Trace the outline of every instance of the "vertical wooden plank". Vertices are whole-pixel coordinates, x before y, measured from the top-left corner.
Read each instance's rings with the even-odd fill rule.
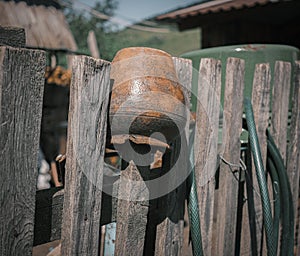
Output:
[[[286,161],[287,139],[288,114],[291,77],[291,63],[287,62],[280,61],[276,61],[275,66],[273,86],[272,97],[272,110],[271,129],[271,133],[278,148],[282,156],[284,161]]]
[[[178,184],[178,187],[163,197],[158,199],[158,209],[161,211],[158,215],[158,219],[163,219],[157,224],[155,247],[155,255],[161,256],[166,255],[182,255],[183,243],[184,208],[185,191],[185,182],[181,183],[183,184]],[[178,165],[176,167],[172,167],[177,169],[176,172],[179,170],[186,171],[186,166],[184,162],[182,157],[179,159],[175,159],[174,156],[178,156],[179,149],[184,150],[181,146],[180,140],[176,140],[172,145],[173,151],[164,155],[163,160],[162,172],[170,171],[172,165],[176,160],[178,161]],[[172,182],[177,182],[179,181],[174,179],[177,179],[175,174]],[[170,186],[170,184],[160,184],[163,186]],[[174,169],[171,171],[174,172]],[[185,156],[183,153],[183,157]]]
[[[69,116],[66,170],[65,196],[64,201],[62,233],[62,255],[97,255],[99,244],[102,184],[104,157],[106,134],[106,127],[110,82],[110,63],[102,60],[98,60],[85,56],[77,56],[74,60],[72,72],[72,80],[71,84]]]
[[[200,63],[198,86],[198,102],[196,116],[195,150],[195,162],[196,160],[195,171],[197,184],[199,205],[200,210],[203,251],[205,255],[212,255],[211,249],[213,237],[213,223],[214,201],[214,197],[215,183],[214,174],[218,166],[217,160],[218,158],[218,138],[219,124],[220,104],[221,82],[221,63],[219,60],[211,59],[202,59]]]
[[[167,207],[171,213],[164,219],[164,221],[157,226],[155,249],[155,255],[182,255],[183,239],[183,224],[185,187],[182,183],[183,179],[178,185],[177,189],[169,193],[165,198],[166,202],[165,208]],[[190,60],[179,58],[173,58],[174,63],[179,82],[183,86],[183,90],[185,98],[185,102],[187,107],[187,122],[185,127],[185,131],[182,131],[181,138],[175,141],[171,158],[170,159],[166,158],[163,160],[171,161],[170,165],[164,165],[164,168],[168,168],[169,166],[178,162],[177,166],[172,168],[177,168],[184,177],[184,173],[188,173],[188,159],[189,157],[187,148],[189,135],[189,119],[190,121],[189,109],[191,88],[192,74],[192,64]],[[175,182],[181,178],[175,176],[172,176]],[[179,156],[180,154],[180,158],[176,158]],[[174,209],[171,212],[170,209]]]
[[[115,255],[143,255],[146,232],[148,209],[149,211],[149,192],[147,189],[142,176],[140,172],[135,165],[133,161],[131,161],[128,167],[123,171],[121,173],[119,184],[118,197],[117,222],[117,226],[115,250]],[[142,192],[143,190],[141,196],[137,196]]]
[[[242,128],[243,97],[244,85],[244,60],[233,58],[228,58],[226,69],[226,79],[224,101],[224,116],[226,124],[226,128],[223,128],[223,136],[224,152],[222,156],[226,161],[235,165],[239,166],[240,154],[240,135]],[[230,166],[222,162],[220,166],[220,175],[218,197],[218,204],[216,209],[217,213],[217,219],[216,226],[217,230],[216,246],[213,250],[212,255],[234,255],[235,250],[236,228],[238,189],[238,182],[235,175],[238,175],[232,173],[232,169],[236,170],[235,167],[230,168]]]
[[[295,79],[293,91],[292,114],[291,118],[290,135],[288,149],[288,154],[287,169],[289,180],[291,187],[293,199],[294,212],[294,216],[299,216],[298,210],[299,184],[300,162],[300,153],[299,155],[300,149],[300,61],[297,61],[295,67]],[[296,255],[300,255],[300,240],[298,242],[297,251]],[[300,238],[299,231],[298,230],[298,234],[299,240]],[[295,225],[298,223],[295,221]],[[296,225],[295,230],[296,232]]]
[[[257,193],[259,193],[259,188],[254,169],[252,173],[252,179],[247,175],[251,175],[248,171],[246,174],[246,183],[251,181],[254,183],[249,185],[247,191],[247,202],[243,208],[243,215],[241,245],[241,255],[259,255],[261,248],[261,241],[263,238],[263,221],[261,200]],[[252,91],[252,104],[258,139],[260,145],[264,167],[266,168],[267,147],[266,140],[266,130],[268,127],[270,104],[270,86],[271,76],[269,64],[257,64],[255,68]],[[253,216],[249,211],[254,211],[256,216]],[[255,230],[257,234],[253,234],[252,230]],[[254,209],[249,209],[249,204],[251,208],[254,205]],[[264,250],[264,255],[267,253]],[[252,166],[255,168],[253,163]]]
[[[44,82],[44,73],[46,61],[44,52],[29,50],[23,50],[7,47],[0,47],[0,160],[0,185],[1,189],[0,194],[0,255],[31,255],[32,253],[34,222],[35,200],[37,173],[37,164],[43,94]]]

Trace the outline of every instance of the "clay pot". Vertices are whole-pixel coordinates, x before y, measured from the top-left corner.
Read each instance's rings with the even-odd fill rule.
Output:
[[[152,133],[159,132],[165,135],[166,139],[170,140],[183,131],[186,121],[186,113],[185,100],[182,88],[178,80],[172,58],[169,54],[163,51],[155,49],[142,47],[133,47],[120,50],[116,55],[112,62],[111,69],[111,79],[113,83],[111,95],[109,118],[110,131],[112,135],[123,134],[137,134],[146,136],[150,136]]]

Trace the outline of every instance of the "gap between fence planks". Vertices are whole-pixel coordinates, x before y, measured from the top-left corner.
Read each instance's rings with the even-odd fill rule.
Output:
[[[73,61],[68,128],[68,138],[67,151],[65,191],[62,228],[62,255],[97,255],[99,248],[100,217],[101,213],[101,202],[103,171],[105,143],[106,140],[107,114],[110,84],[110,63],[102,60],[98,60],[85,56],[76,56]]]
[[[236,165],[239,165],[240,155],[240,135],[242,128],[243,97],[244,85],[244,77],[245,65],[243,60],[235,58],[228,58],[226,69],[226,77],[224,101],[224,115],[226,128],[223,127],[223,136],[222,140],[224,147],[224,152],[221,156],[227,161]],[[235,250],[237,207],[238,191],[238,180],[236,180],[228,165],[221,163],[220,168],[220,173],[219,188],[217,192],[217,207],[215,207],[216,215],[216,228],[214,236],[216,237],[216,244],[213,248],[212,255],[234,255]]]
[[[0,255],[31,255],[33,242],[35,199],[37,173],[37,161],[42,110],[42,106],[44,82],[44,76],[46,61],[45,53],[41,51],[11,48],[12,47],[0,47],[0,149],[1,153],[0,168],[0,185],[1,189],[0,194]]]
[[[210,256],[212,253],[211,249],[213,241],[213,220],[214,202],[215,180],[214,175],[218,165],[218,139],[220,106],[221,84],[221,63],[219,60],[211,59],[201,59],[199,72],[198,89],[198,100],[196,116],[196,129],[194,145],[195,145],[195,170],[200,216],[202,240],[202,243],[204,255]]]
[[[252,161],[252,171],[247,170],[245,182],[247,193],[243,193],[247,199],[246,203],[244,205],[243,209],[241,241],[241,248],[240,255],[259,255],[261,248],[261,241],[264,235],[263,228],[263,221],[261,200],[258,194],[259,193],[259,188],[255,172],[255,168]],[[257,133],[263,160],[264,168],[266,168],[267,149],[266,138],[266,129],[268,128],[270,105],[270,94],[271,72],[269,64],[256,64],[255,69],[252,90],[252,104]],[[262,253],[265,255],[266,251]],[[266,247],[263,248],[265,251]],[[272,189],[271,185],[270,189]]]

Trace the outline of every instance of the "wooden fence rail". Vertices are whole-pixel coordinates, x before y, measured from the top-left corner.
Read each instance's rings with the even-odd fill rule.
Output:
[[[188,245],[184,241],[184,215],[188,189],[186,180],[180,180],[184,171],[188,177],[188,165],[189,121],[185,128],[183,139],[173,141],[170,150],[165,153],[162,167],[154,172],[150,168],[136,165],[133,158],[111,188],[116,198],[103,192],[103,176],[108,167],[104,162],[110,87],[110,63],[105,61],[85,56],[74,57],[71,83],[65,188],[55,188],[36,192],[37,158],[41,117],[45,62],[45,53],[38,51],[6,47],[0,47],[0,147],[1,151],[0,172],[1,180],[0,207],[0,255],[32,255],[32,246],[61,239],[61,255],[98,255],[100,251],[100,226],[113,222],[117,222],[115,255],[186,255]],[[265,246],[260,242],[264,239],[262,211],[255,171],[244,170],[239,167],[242,157],[240,136],[243,120],[244,60],[229,57],[226,67],[221,67],[221,61],[213,59],[201,59],[198,83],[198,100],[196,116],[195,155],[195,169],[204,255],[258,255],[262,250],[265,255]],[[256,65],[253,83],[252,100],[259,140],[265,165],[267,156],[265,131],[269,127],[286,162],[293,198],[295,216],[298,216],[300,158],[299,154],[300,146],[300,62],[296,62],[294,70],[295,76],[291,76],[291,63],[278,61],[275,65],[272,85],[270,66],[266,63]],[[177,170],[167,183],[158,186],[170,186],[175,182],[179,182],[177,187],[161,197],[152,199],[153,188],[147,187],[139,201],[129,200],[144,186],[145,178],[164,175],[171,165],[177,165]],[[188,105],[192,78],[192,66],[190,61],[178,58],[173,58],[180,83],[184,85],[185,100]],[[221,100],[221,68],[226,68],[226,78],[223,110]],[[299,254],[300,240],[299,235],[294,240]],[[288,125],[289,106],[291,106],[291,125]],[[291,88],[293,101],[289,103]],[[222,140],[218,137],[222,131]],[[295,228],[300,224],[295,221]],[[186,115],[190,121],[190,113]],[[270,98],[272,102],[270,112]],[[220,116],[222,120],[220,129]]]

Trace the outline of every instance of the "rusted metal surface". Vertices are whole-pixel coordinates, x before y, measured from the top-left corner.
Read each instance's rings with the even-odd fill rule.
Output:
[[[169,149],[170,147],[167,143],[151,137],[148,137],[140,135],[133,135],[126,134],[122,135],[116,135],[112,137],[111,142],[113,144],[123,144],[127,141],[125,140],[129,140],[136,144],[145,144],[153,146],[161,147]],[[109,149],[106,150],[110,151]]]
[[[184,95],[176,74],[172,58],[168,53],[156,49],[140,47],[132,47],[123,49],[117,53],[112,62],[111,73],[111,77],[113,84],[111,96],[110,111],[110,126],[109,128],[112,135],[125,134],[132,134],[148,136],[156,132],[160,132],[166,137],[167,141],[177,136],[186,124],[186,111]]]

